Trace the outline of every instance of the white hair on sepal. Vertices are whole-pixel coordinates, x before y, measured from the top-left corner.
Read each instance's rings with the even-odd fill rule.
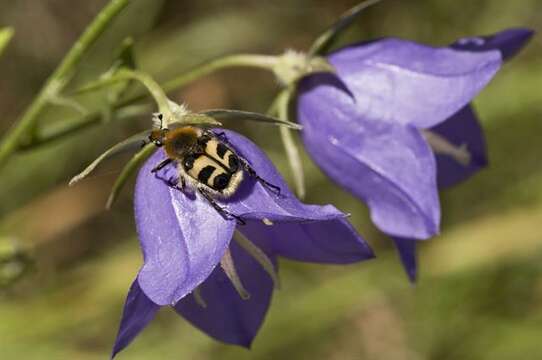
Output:
[[[181,119],[189,113],[187,106],[183,103],[179,104],[169,99],[167,99],[168,104],[170,109],[174,116],[174,121],[179,121],[179,119]]]

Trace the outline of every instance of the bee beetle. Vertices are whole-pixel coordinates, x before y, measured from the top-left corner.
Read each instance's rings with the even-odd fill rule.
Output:
[[[172,129],[164,128],[162,124],[162,115],[157,113],[155,121],[155,128],[147,139],[158,147],[164,147],[167,158],[152,169],[153,174],[171,163],[176,162],[179,176],[177,183],[169,184],[181,191],[185,189],[187,183],[201,194],[223,217],[236,219],[240,224],[245,224],[244,220],[216,203],[215,198],[229,198],[236,192],[243,179],[244,171],[249,175],[280,196],[280,188],[259,177],[247,160],[237,154],[228,144],[227,138],[224,133],[216,134],[210,131],[193,126],[184,126]]]

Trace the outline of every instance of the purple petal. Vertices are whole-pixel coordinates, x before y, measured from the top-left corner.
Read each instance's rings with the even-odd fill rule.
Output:
[[[391,237],[396,247],[399,254],[400,259],[407,274],[409,279],[412,283],[416,282],[417,276],[417,271],[416,240],[403,238],[399,238]]]
[[[451,45],[452,48],[460,50],[476,51],[499,50],[501,53],[504,60],[508,60],[514,56],[527,44],[534,34],[534,30],[523,28],[511,28],[489,36],[470,37],[461,39]]]
[[[184,298],[174,306],[176,311],[198,328],[209,335],[223,342],[249,347],[262,324],[270,303],[273,290],[273,283],[270,277],[257,262],[233,241],[230,247],[236,269],[244,286],[250,294],[250,299],[242,300],[221,268],[217,267],[206,281],[199,287],[200,293],[207,306],[204,308],[197,304],[192,294]],[[260,239],[251,239],[256,245],[266,252],[277,267],[275,258],[270,251],[269,246]]]
[[[147,325],[154,317],[160,307],[152,302],[141,290],[136,279],[132,284],[128,293],[124,307],[121,323],[114,346],[112,353],[112,359],[119,352],[129,345],[132,341]]]
[[[336,68],[338,75],[355,97],[356,103],[364,117],[404,124],[411,124],[419,128],[431,127],[443,121],[469,103],[493,77],[501,65],[501,54],[497,51],[475,52],[458,51],[450,48],[435,48],[393,38],[388,38],[369,43],[359,44],[344,48],[329,56],[330,63]]]
[[[230,198],[223,202],[231,212],[248,220],[259,220],[266,218],[274,222],[289,222],[330,220],[346,216],[331,205],[324,206],[308,205],[301,203],[289,189],[284,180],[268,158],[256,145],[246,138],[231,131],[225,131],[228,141],[237,153],[248,161],[259,176],[268,182],[280,188],[280,195],[276,194],[267,187],[245,173],[245,177],[236,193]]]
[[[169,186],[164,182],[163,177],[177,177],[176,169],[171,166],[155,175],[150,170],[164,159],[164,153],[160,150],[155,153],[140,170],[135,189],[135,218],[144,258],[144,265],[138,276],[140,287],[152,301],[160,305],[173,304],[190,292],[209,276],[222,257],[230,241],[236,225],[235,221],[226,220],[209,204],[197,196],[196,202],[193,194],[186,194]]]
[[[315,161],[333,180],[346,189],[367,202],[370,209],[373,222],[384,232],[395,236],[424,239],[438,233],[440,218],[440,209],[435,176],[435,161],[431,150],[419,132],[412,127],[400,124],[366,118],[354,102],[345,92],[329,83],[329,75],[307,77],[302,83],[298,103],[298,119],[304,127],[302,134],[305,145],[309,153]]]
[[[256,222],[251,222],[238,229],[250,239],[264,239],[271,245],[274,252],[278,255],[295,260],[307,262],[342,264],[351,263],[373,258],[374,254],[369,246],[346,219],[340,217],[339,219],[309,223],[279,223],[269,226]]]
[[[486,143],[484,137],[481,127],[472,106],[467,106],[449,119],[430,130],[446,138],[448,141],[457,146],[465,145],[471,156],[471,160],[470,164],[466,166],[459,163],[450,156],[436,154],[437,164],[437,183],[440,188],[452,186],[465,180],[487,165]]]

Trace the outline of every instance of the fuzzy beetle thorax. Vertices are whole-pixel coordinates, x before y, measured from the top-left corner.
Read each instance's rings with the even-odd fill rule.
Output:
[[[202,131],[198,128],[186,126],[179,128],[170,130],[165,134],[163,142],[165,146],[165,150],[167,154],[170,158],[176,158],[181,157],[188,152],[192,152],[197,149],[198,144],[198,140],[202,134]]]

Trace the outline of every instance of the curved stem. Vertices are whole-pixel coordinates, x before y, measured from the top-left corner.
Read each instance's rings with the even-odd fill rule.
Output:
[[[175,90],[199,78],[216,71],[230,67],[251,67],[272,70],[277,61],[277,57],[273,56],[250,54],[239,54],[237,55],[231,55],[216,59],[198,66],[160,85],[163,91],[167,93]],[[112,110],[117,110],[126,106],[147,98],[148,93],[143,93],[134,95],[121,100],[112,105]],[[85,116],[84,128],[100,122],[103,115],[99,112],[94,112]],[[37,143],[26,144],[18,147],[28,150],[43,143],[46,143],[53,139],[43,138]],[[70,131],[54,134],[54,140],[79,130],[78,126],[70,127]],[[102,84],[114,83],[120,79],[116,78],[104,80]],[[100,87],[96,84],[96,88]]]
[[[75,67],[81,60],[83,56],[118,14],[129,4],[130,0],[111,0],[107,6],[97,15],[78,40],[73,46],[56,69],[50,76],[34,100],[23,114],[19,121],[14,124],[8,131],[0,145],[0,167],[4,165],[8,157],[17,147],[21,139],[31,131],[35,126],[39,115],[43,109],[52,93],[59,93],[65,85],[65,80],[72,72]]]
[[[216,59],[200,65],[185,73],[166,82],[162,86],[165,92],[169,92],[185,85],[201,77],[221,69],[231,67],[251,67],[269,70],[272,71],[279,58],[275,56],[250,54],[235,54]]]
[[[167,97],[161,86],[150,76],[148,74],[134,70],[120,69],[117,76],[120,79],[124,79],[128,80],[130,79],[139,81],[143,85],[145,86],[157,104],[158,110],[160,112],[168,119],[172,118],[173,114]]]

